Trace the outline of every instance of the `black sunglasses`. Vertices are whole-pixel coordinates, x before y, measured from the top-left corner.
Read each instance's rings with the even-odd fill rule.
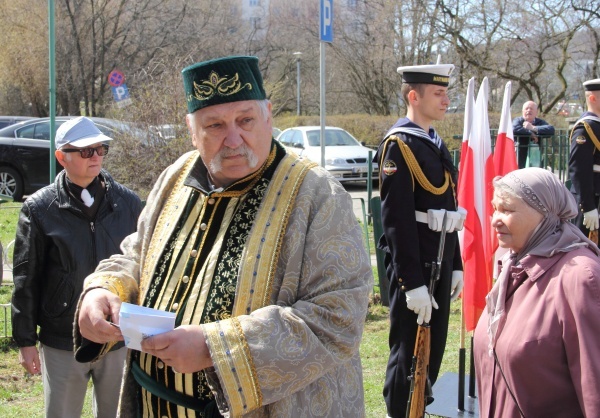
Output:
[[[87,159],[91,158],[95,152],[100,156],[104,156],[108,153],[109,149],[109,145],[104,144],[94,148],[75,148],[61,149],[62,152],[71,153],[75,152],[79,152],[82,158]]]

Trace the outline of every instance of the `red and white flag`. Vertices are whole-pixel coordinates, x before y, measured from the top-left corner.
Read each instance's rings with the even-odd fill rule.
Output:
[[[502,111],[493,157],[495,171],[496,175],[502,176],[518,168],[512,124],[510,108],[511,92],[511,82],[508,81],[505,87]]]
[[[464,124],[461,148],[461,157],[459,161],[458,191],[461,189],[461,183],[464,178],[463,174],[465,171],[463,168],[469,158],[464,158],[469,155],[468,149],[469,145],[469,140],[471,136],[471,132],[473,120],[473,115],[475,103],[474,90],[475,79],[473,76],[469,81],[466,96],[464,116]]]
[[[491,149],[491,140],[487,107],[489,86],[487,77],[482,81],[472,114],[466,109],[473,104],[473,79],[469,80],[465,109],[465,126],[463,138],[458,187],[458,204],[468,211],[464,226],[461,250],[464,268],[463,315],[467,331],[473,331],[485,306],[485,297],[491,288],[492,280],[493,246],[491,222],[492,210],[491,202],[493,190],[492,183],[495,174]]]
[[[496,175],[503,176],[512,171],[518,169],[518,164],[516,155],[511,113],[510,109],[511,91],[511,82],[508,81],[505,87],[501,117],[493,157],[495,172]],[[495,251],[495,260],[499,260],[509,250],[498,247],[497,235],[492,234],[492,247]],[[493,271],[493,276],[496,277],[498,271]]]

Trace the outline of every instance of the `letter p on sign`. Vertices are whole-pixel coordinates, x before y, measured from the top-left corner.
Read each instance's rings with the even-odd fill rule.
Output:
[[[326,42],[333,42],[333,0],[320,0],[320,40]]]
[[[119,102],[125,99],[129,99],[129,93],[127,88],[125,84],[121,84],[123,85],[112,87],[113,96],[115,100],[115,101]]]

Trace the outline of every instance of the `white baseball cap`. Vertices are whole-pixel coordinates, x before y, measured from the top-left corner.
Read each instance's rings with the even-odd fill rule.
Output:
[[[59,149],[65,145],[69,144],[76,147],[82,148],[97,143],[110,141],[113,139],[103,134],[100,130],[99,130],[91,119],[82,116],[64,122],[57,130],[55,138],[55,148]]]

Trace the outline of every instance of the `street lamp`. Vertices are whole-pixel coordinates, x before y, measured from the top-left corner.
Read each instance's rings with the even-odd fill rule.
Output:
[[[302,52],[295,52],[292,54],[296,56],[297,70],[297,116],[300,116],[301,110],[300,99],[301,101],[300,95],[301,77],[300,72],[301,58]]]

